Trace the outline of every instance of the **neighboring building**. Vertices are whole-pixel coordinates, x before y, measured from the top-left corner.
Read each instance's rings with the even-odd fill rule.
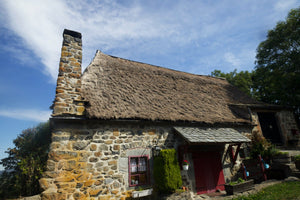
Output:
[[[230,181],[236,174],[239,162],[234,163],[238,156],[237,151],[246,146],[250,141],[252,130],[265,132],[270,124],[276,121],[279,134],[274,136],[268,132],[265,136],[270,139],[287,145],[292,140],[299,145],[298,128],[290,111],[282,110],[275,106],[268,107],[250,98],[246,95],[223,79],[186,73],[106,55],[99,51],[82,75],[81,70],[82,51],[81,34],[70,30],[65,30],[58,75],[56,93],[51,121],[52,129],[52,139],[47,166],[47,171],[40,181],[41,185],[44,190],[42,197],[48,199],[124,199],[130,195],[131,191],[140,186],[149,185],[155,185],[152,177],[153,155],[157,149],[173,148],[177,150],[179,162],[185,159],[191,163],[188,171],[182,171],[183,184],[195,192],[200,193],[214,192],[218,189],[224,190],[224,183]],[[261,128],[257,116],[263,119]],[[227,149],[235,147],[233,153]],[[270,123],[267,119],[272,119]]]

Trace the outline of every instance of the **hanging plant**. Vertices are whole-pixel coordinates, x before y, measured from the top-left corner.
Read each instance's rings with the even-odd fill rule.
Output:
[[[189,165],[189,162],[187,160],[183,160],[183,165]]]

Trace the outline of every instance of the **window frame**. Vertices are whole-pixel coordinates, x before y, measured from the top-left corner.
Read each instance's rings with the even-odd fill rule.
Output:
[[[149,159],[149,155],[142,155],[138,156],[129,156],[128,159],[128,176],[129,186],[131,187],[144,185],[148,185],[150,182],[150,176]],[[131,169],[131,159],[134,158],[138,160],[137,165],[138,166],[141,158],[146,158],[146,171],[142,173],[141,174],[138,170],[135,174],[132,174]],[[146,174],[146,182],[144,183],[132,184],[131,182],[131,178],[132,176],[136,176],[140,177],[142,174]]]

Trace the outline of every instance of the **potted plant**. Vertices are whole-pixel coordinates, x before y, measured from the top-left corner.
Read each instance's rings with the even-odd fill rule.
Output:
[[[246,181],[241,178],[240,178],[236,181],[228,183],[230,184],[225,184],[225,190],[227,194],[227,195],[231,195],[242,192],[247,191],[253,189],[254,185],[254,181],[253,179]]]
[[[183,170],[188,170],[189,166],[189,162],[187,160],[183,160]]]
[[[294,161],[297,169],[300,170],[300,155],[296,155],[295,157],[294,155]]]

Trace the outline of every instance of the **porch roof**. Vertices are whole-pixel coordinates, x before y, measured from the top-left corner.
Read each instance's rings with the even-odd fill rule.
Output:
[[[174,127],[174,128],[187,142],[192,143],[209,143],[213,144],[218,143],[238,143],[251,142],[251,140],[241,134],[236,130],[232,128],[207,128],[187,127]]]

